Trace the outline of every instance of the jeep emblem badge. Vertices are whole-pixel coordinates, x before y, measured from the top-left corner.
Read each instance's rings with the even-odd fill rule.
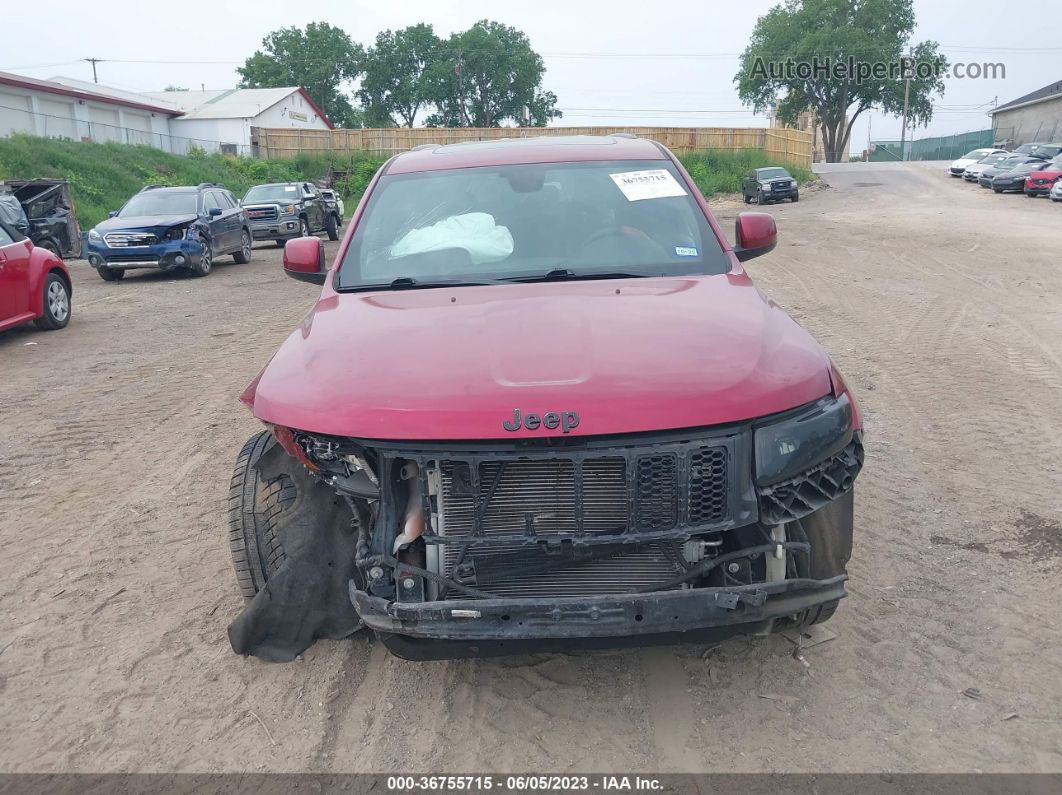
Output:
[[[564,434],[579,426],[579,417],[577,413],[572,411],[558,412],[548,412],[541,416],[533,413],[522,415],[521,410],[518,408],[514,410],[512,421],[503,421],[502,425],[505,430],[511,432],[517,432],[522,426],[528,430],[536,430],[541,427],[551,430],[560,428]]]

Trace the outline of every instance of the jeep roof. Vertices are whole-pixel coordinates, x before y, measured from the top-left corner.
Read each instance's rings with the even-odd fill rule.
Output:
[[[578,136],[545,136],[425,146],[397,155],[385,166],[384,174],[396,174],[471,167],[559,162],[600,161],[605,160],[668,160],[667,154],[653,141],[620,135],[600,136]]]

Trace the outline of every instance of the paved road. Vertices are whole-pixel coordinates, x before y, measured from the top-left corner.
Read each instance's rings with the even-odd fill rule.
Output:
[[[1060,205],[986,192],[922,165],[852,165],[825,169],[830,189],[805,192],[800,203],[767,207],[778,219],[782,243],[772,255],[748,263],[755,280],[831,349],[861,399],[869,429],[867,466],[859,484],[851,594],[828,627],[837,638],[808,650],[805,670],[781,638],[735,640],[708,654],[696,647],[415,664],[398,660],[366,641],[320,642],[298,664],[270,665],[232,655],[224,627],[240,609],[225,538],[225,497],[232,459],[256,425],[235,398],[312,302],[315,288],[283,277],[276,249],[259,248],[251,265],[220,265],[206,280],[143,274],[112,285],[75,263],[74,319],[67,331],[47,334],[22,329],[0,335],[0,532],[6,556],[0,586],[0,771],[239,770],[425,771],[612,770],[1062,770],[1062,620],[1059,616],[1062,404],[1062,278],[1059,267]],[[721,200],[718,212],[729,230],[740,203]]]

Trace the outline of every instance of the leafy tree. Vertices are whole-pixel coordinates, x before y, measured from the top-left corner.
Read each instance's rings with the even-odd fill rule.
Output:
[[[361,64],[363,73],[360,88],[356,95],[365,107],[366,123],[372,126],[393,126],[397,124],[412,127],[418,112],[432,101],[433,92],[433,71],[441,52],[442,44],[430,25],[421,23],[398,31],[385,30],[377,35],[375,45],[367,50]]]
[[[545,126],[549,120],[563,115],[556,108],[556,95],[540,88],[545,69],[542,59],[531,47],[527,36],[514,28],[484,19],[462,33],[453,34],[442,47],[440,55],[430,71],[431,96],[438,110],[426,120],[427,126],[480,127],[498,127],[506,120],[522,126]]]
[[[341,29],[324,22],[315,22],[307,25],[304,31],[296,27],[283,28],[273,31],[262,40],[263,50],[256,51],[237,71],[241,78],[240,86],[247,88],[303,86],[336,126],[361,126],[361,118],[339,87],[342,82],[353,79],[359,74],[359,65],[364,51]]]
[[[916,23],[911,0],[786,0],[758,20],[735,77],[740,99],[760,113],[777,103],[777,113],[783,122],[792,123],[802,111],[813,111],[821,126],[827,162],[837,162],[847,149],[853,124],[860,114],[874,107],[898,116],[903,112],[905,81],[900,66]],[[933,113],[931,94],[943,95],[943,75],[947,65],[935,42],[927,41],[913,46],[915,68],[910,83],[908,114],[915,124],[927,124]],[[849,74],[837,75],[834,65],[843,63]],[[862,78],[854,72],[861,68],[876,70]],[[830,65],[817,70],[804,68],[801,64],[815,65],[816,58],[819,66]],[[848,68],[849,58],[856,66],[855,70]],[[776,99],[781,91],[787,92],[781,100]]]

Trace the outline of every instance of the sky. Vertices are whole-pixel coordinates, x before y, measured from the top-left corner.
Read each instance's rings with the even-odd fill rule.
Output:
[[[303,3],[286,0],[217,0],[180,8],[170,3],[118,0],[92,4],[79,0],[50,0],[48,17],[64,20],[41,36],[42,14],[30,3],[18,3],[5,10],[5,42],[0,55],[0,70],[46,79],[58,75],[92,80],[92,66],[84,58],[104,59],[97,66],[100,83],[135,91],[159,90],[170,83],[192,88],[223,89],[237,85],[236,67],[261,46],[262,37],[276,28],[325,21],[342,28],[358,43],[371,44],[377,32],[428,21],[440,37],[466,28],[480,19],[492,19],[522,30],[546,62],[543,87],[554,92],[565,116],[554,124],[565,126],[614,125],[763,127],[768,120],[741,105],[733,80],[739,57],[758,18],[781,0],[671,0],[663,4],[626,0],[463,0],[447,3],[436,0],[313,0]],[[940,0],[915,0],[915,41],[935,40],[951,62],[1004,64],[1005,79],[949,79],[928,127],[915,130],[915,138],[990,128],[986,110],[1062,78],[1062,39],[1036,32],[1036,20],[1054,19],[1058,0],[1025,0],[1017,19],[1012,8],[995,0],[968,0],[960,5]],[[874,140],[900,138],[901,120],[875,111],[858,119],[849,145],[852,152],[864,149],[870,132]]]

